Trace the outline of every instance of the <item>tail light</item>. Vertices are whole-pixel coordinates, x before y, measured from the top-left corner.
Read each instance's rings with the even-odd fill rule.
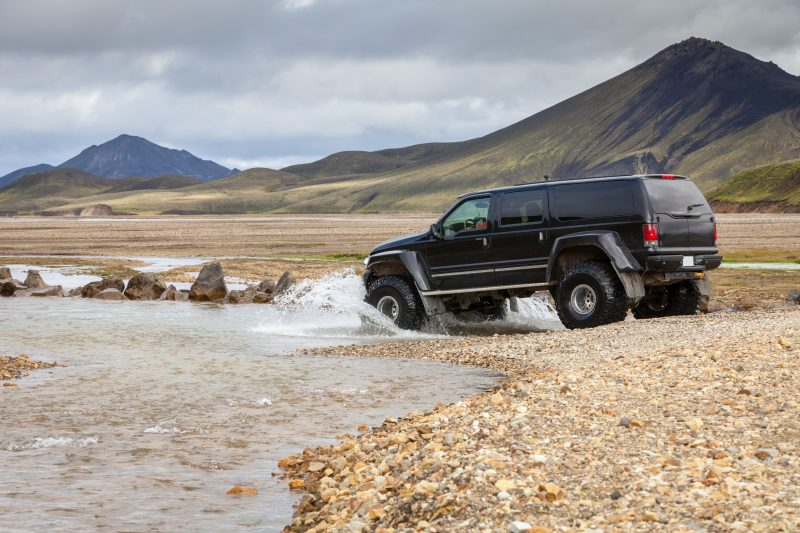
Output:
[[[718,235],[717,231],[717,227],[716,223],[714,223],[713,228],[713,240],[715,244],[717,243]]]
[[[676,178],[675,175],[663,174],[659,176],[661,177],[659,178],[666,179],[674,179]]]
[[[649,247],[658,245],[658,224],[644,224],[643,226],[644,246]]]

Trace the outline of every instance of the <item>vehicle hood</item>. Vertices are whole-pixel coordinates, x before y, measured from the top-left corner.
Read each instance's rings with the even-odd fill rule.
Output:
[[[377,245],[371,250],[370,255],[386,251],[404,248],[410,244],[419,242],[425,240],[430,232],[425,231],[419,233],[406,235],[387,240]]]

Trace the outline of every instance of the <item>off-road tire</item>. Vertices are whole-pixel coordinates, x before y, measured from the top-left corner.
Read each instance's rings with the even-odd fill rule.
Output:
[[[612,267],[607,263],[592,261],[575,263],[567,268],[562,274],[555,292],[556,309],[562,324],[569,329],[585,328],[594,327],[624,320],[627,313],[628,304],[627,297],[622,284]],[[574,290],[584,284],[593,290],[595,297],[595,303],[590,311],[585,314],[580,314],[573,306],[571,302]]]
[[[665,306],[660,309],[654,309],[645,302],[642,302],[632,310],[633,314],[636,319],[646,319],[670,316],[689,315],[696,315],[703,299],[697,283],[693,280],[687,280],[682,282],[666,286],[667,301]]]
[[[398,313],[394,321],[395,325],[403,329],[415,330],[420,328],[425,318],[425,314],[422,302],[412,281],[406,278],[398,276],[381,276],[371,281],[367,289],[366,302],[377,308],[379,302],[386,296],[394,298],[398,305]]]

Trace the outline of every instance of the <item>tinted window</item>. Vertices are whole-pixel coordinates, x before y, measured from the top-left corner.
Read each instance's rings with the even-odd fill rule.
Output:
[[[444,219],[442,226],[444,231],[445,237],[452,237],[464,231],[475,230],[484,230],[488,229],[488,214],[490,202],[490,198],[480,198],[465,201],[461,204]]]
[[[535,189],[531,190],[509,193],[505,193],[502,200],[501,211],[500,224],[504,226],[509,225],[539,223],[543,221],[544,189]]]
[[[555,212],[560,220],[576,220],[630,215],[634,213],[634,203],[631,187],[628,181],[605,181],[592,183],[564,185],[554,186]]]
[[[693,206],[692,212],[711,213],[710,208],[702,194],[694,183],[688,180],[674,179],[657,179],[643,179],[655,213],[668,213],[672,212],[683,213],[688,212],[688,206]]]

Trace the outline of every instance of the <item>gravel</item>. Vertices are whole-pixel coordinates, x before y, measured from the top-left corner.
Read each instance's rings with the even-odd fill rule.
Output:
[[[492,390],[457,403],[391,420],[358,436],[343,436],[340,443],[305,450],[280,462],[290,488],[304,492],[288,531],[432,531],[485,530],[538,532],[564,530],[684,531],[695,530],[790,531],[800,529],[800,411],[798,400],[800,368],[800,309],[731,313],[626,322],[589,330],[358,346],[315,350],[314,354],[429,359],[490,368],[505,372],[510,377]]]

